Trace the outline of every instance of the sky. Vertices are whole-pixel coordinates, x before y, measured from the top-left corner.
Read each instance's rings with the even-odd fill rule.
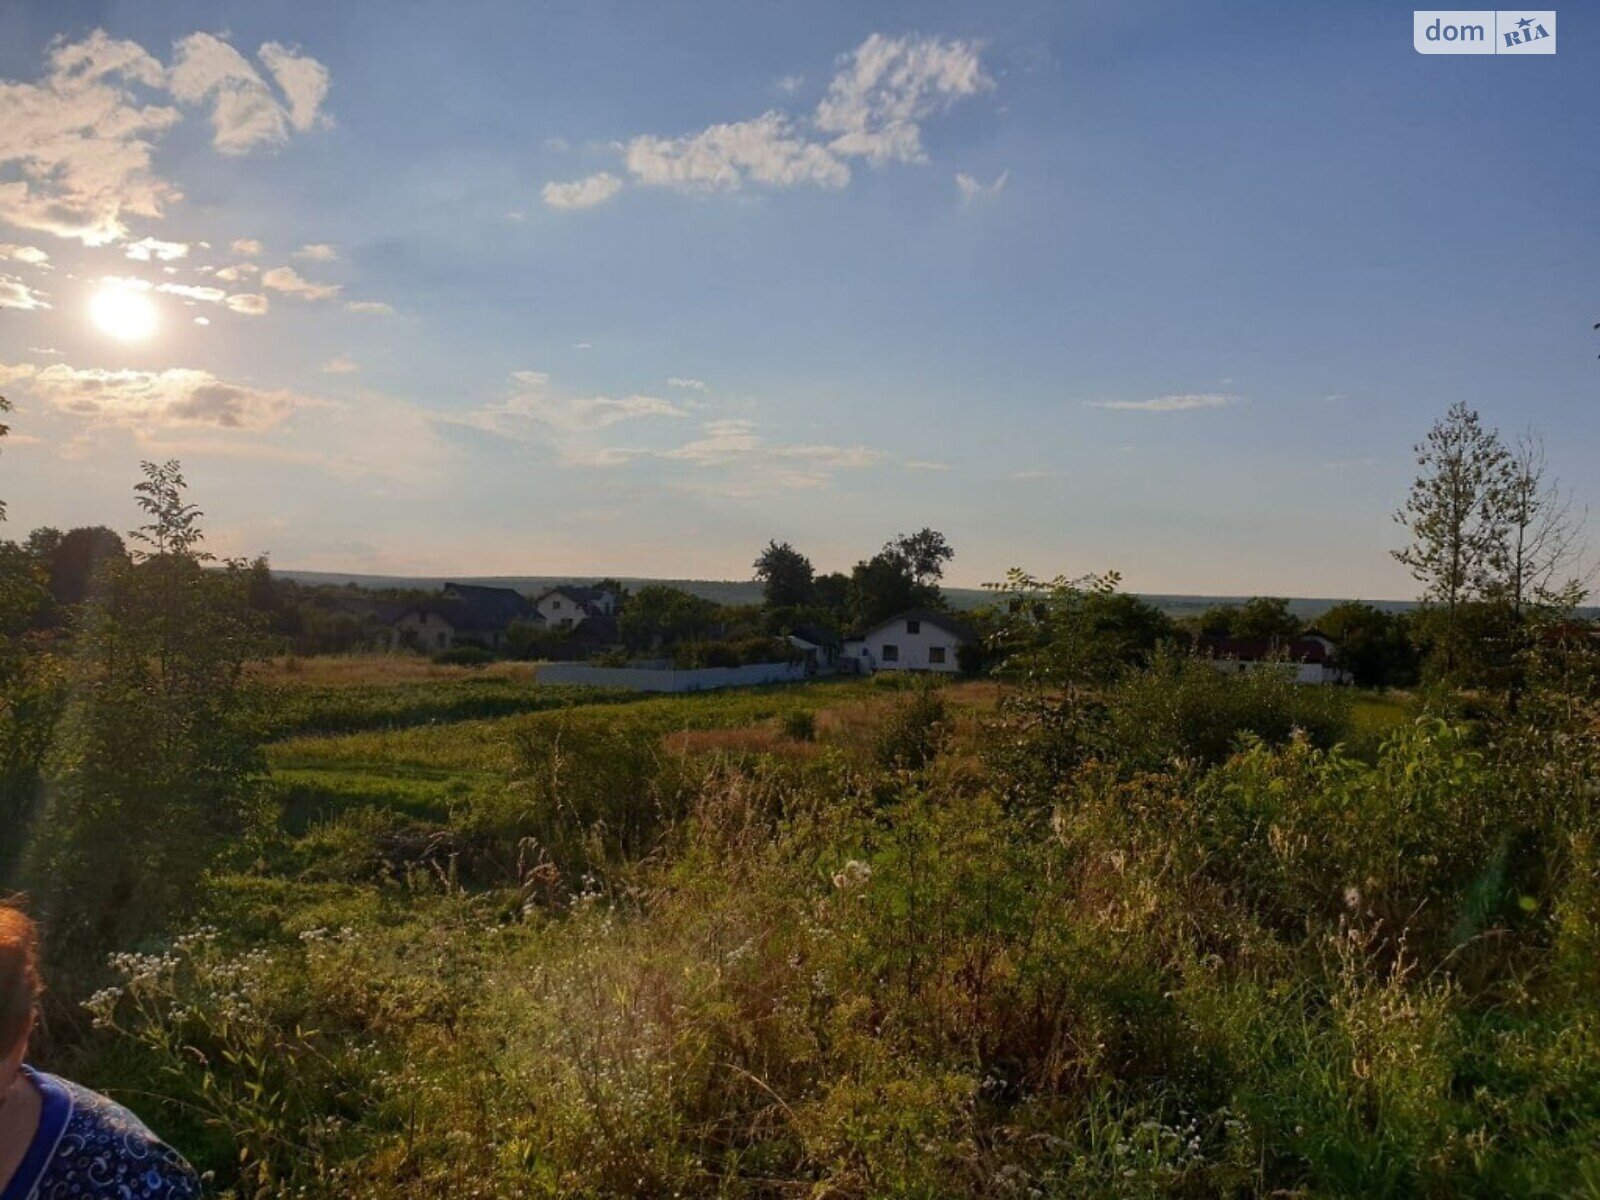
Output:
[[[1562,11],[1555,56],[1419,56],[1412,47],[1412,10],[1389,3],[554,3],[11,2],[0,7],[0,391],[15,404],[0,466],[12,537],[38,525],[138,524],[131,493],[142,460],[180,458],[216,553],[270,556],[275,567],[397,574],[743,577],[769,537],[794,542],[823,570],[845,569],[901,530],[940,528],[958,550],[947,581],[977,586],[1019,566],[1042,576],[1116,570],[1139,592],[1405,598],[1417,588],[1389,553],[1404,537],[1392,517],[1415,470],[1410,446],[1458,399],[1510,435],[1534,427],[1579,504],[1600,508],[1600,206],[1600,29],[1585,8]]]

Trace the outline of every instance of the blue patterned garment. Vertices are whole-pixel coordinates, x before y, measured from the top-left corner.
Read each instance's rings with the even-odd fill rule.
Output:
[[[163,1143],[129,1111],[102,1096],[57,1077],[25,1067],[24,1071],[40,1093],[43,1101],[39,1127],[14,1177],[0,1194],[0,1200],[198,1200],[201,1195],[199,1180],[184,1159]]]

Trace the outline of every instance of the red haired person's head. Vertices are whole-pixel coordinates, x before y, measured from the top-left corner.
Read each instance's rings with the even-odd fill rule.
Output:
[[[22,911],[0,903],[0,1096],[4,1094],[14,1081],[22,1063],[33,1026],[41,989],[37,966],[37,932],[34,924]]]

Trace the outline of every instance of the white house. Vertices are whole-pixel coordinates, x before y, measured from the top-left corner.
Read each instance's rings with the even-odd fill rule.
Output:
[[[878,671],[927,671],[953,673],[959,672],[958,653],[960,647],[973,639],[972,631],[954,615],[937,610],[919,609],[900,614],[844,642],[844,659],[855,662],[857,670],[869,674]]]
[[[1349,684],[1353,677],[1340,666],[1337,646],[1321,632],[1312,630],[1295,638],[1265,638],[1201,637],[1196,648],[1197,653],[1210,661],[1217,670],[1230,674],[1243,674],[1264,670],[1281,672],[1299,684]]]
[[[592,617],[613,617],[618,607],[618,596],[607,588],[584,586],[563,585],[549,590],[539,596],[535,602],[536,610],[550,629],[575,629]]]

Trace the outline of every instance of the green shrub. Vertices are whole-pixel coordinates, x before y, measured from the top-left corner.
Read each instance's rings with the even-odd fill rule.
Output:
[[[1351,701],[1344,690],[1321,685],[1300,685],[1292,681],[1292,669],[1259,669],[1240,674],[1222,672],[1208,661],[1167,650],[1157,654],[1149,668],[1128,673],[1105,692],[1106,716],[1104,754],[1129,765],[1158,767],[1177,758],[1219,763],[1238,747],[1242,735],[1252,735],[1271,744],[1283,744],[1297,731],[1317,746],[1329,746],[1347,734]]]
[[[933,760],[942,748],[946,739],[946,704],[932,687],[921,687],[908,699],[892,709],[877,731],[874,747],[875,756],[880,765],[892,770],[918,771]]]

